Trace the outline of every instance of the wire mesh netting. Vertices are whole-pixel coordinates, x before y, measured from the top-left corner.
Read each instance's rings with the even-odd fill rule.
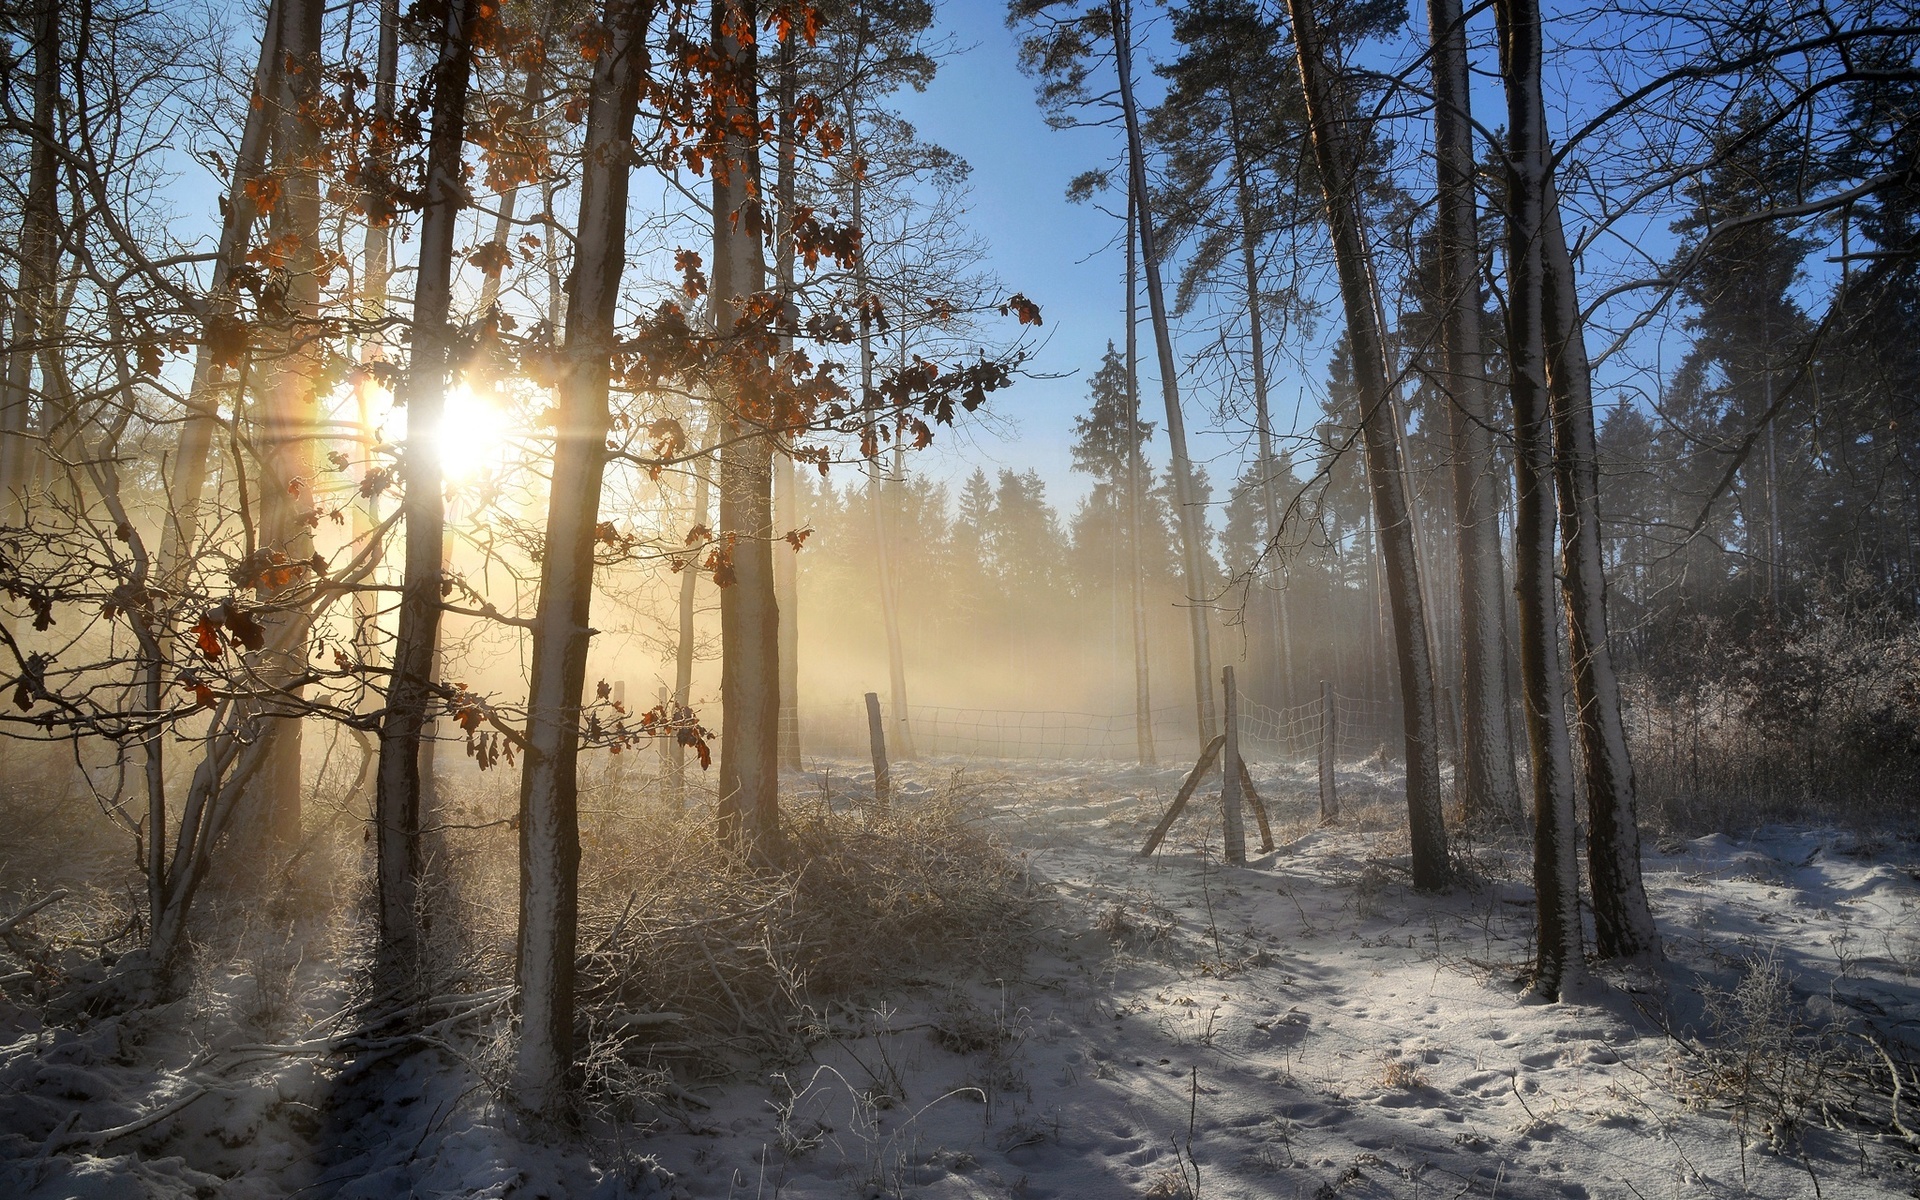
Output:
[[[1108,714],[939,705],[909,705],[905,731],[918,754],[1008,759],[1135,761],[1141,757],[1140,725],[1134,712]],[[1280,761],[1308,761],[1318,758],[1326,731],[1326,712],[1321,697],[1279,710],[1242,696],[1238,697],[1238,724],[1243,758]],[[1336,762],[1398,757],[1398,707],[1384,700],[1349,696],[1330,690],[1333,708],[1333,747]],[[869,738],[864,704],[854,703],[811,707],[800,716],[802,746],[807,753],[860,756],[868,752]],[[1171,705],[1150,710],[1149,721],[1156,757],[1169,762],[1196,756],[1200,748],[1195,713],[1189,705]],[[903,740],[890,706],[884,706],[890,746]]]

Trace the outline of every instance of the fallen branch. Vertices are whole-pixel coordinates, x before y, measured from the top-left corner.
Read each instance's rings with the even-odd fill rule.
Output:
[[[64,889],[58,889],[27,907],[15,915],[0,922],[0,936],[7,934],[21,923],[40,911],[68,897],[70,893]]]
[[[196,1085],[180,1097],[128,1123],[101,1131],[58,1133],[46,1144],[43,1154],[49,1155],[76,1145],[87,1145],[91,1151],[97,1151],[111,1142],[144,1130],[174,1115],[214,1090],[210,1088]]]

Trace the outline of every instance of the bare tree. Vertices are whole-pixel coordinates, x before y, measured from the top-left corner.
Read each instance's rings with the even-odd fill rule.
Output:
[[[1198,735],[1202,748],[1213,740],[1218,724],[1214,702],[1209,596],[1206,574],[1204,514],[1195,495],[1178,382],[1178,366],[1174,353],[1149,196],[1140,123],[1133,92],[1130,8],[1123,0],[1109,0],[1109,10],[1126,134],[1131,209],[1138,227],[1147,293],[1160,369],[1172,463],[1172,475],[1192,644]]]
[[[1460,793],[1467,813],[1515,821],[1520,813],[1508,695],[1505,575],[1498,518],[1502,486],[1495,457],[1485,374],[1468,59],[1461,0],[1428,0],[1434,95],[1434,151],[1438,181],[1437,235],[1446,373],[1440,388],[1445,393],[1457,555],[1460,627],[1462,738]]]
[[[277,52],[284,81],[273,135],[272,174],[279,196],[270,213],[269,234],[283,260],[273,267],[262,290],[261,313],[267,332],[263,354],[271,364],[251,423],[258,462],[258,537],[251,571],[260,599],[271,606],[290,572],[313,560],[316,463],[313,429],[320,355],[320,132],[318,121],[324,0],[280,0]],[[304,726],[296,717],[271,719],[265,759],[250,788],[249,835],[287,848],[299,839],[302,819],[301,757]],[[268,681],[283,682],[297,697],[306,654],[305,615],[279,612],[268,609],[269,635],[282,649],[260,653],[256,668]],[[282,623],[290,630],[284,640],[277,636]]]
[[[1390,405],[1386,349],[1379,321],[1373,269],[1359,210],[1357,155],[1342,130],[1352,118],[1351,106],[1342,101],[1332,75],[1331,59],[1309,0],[1289,0],[1308,119],[1330,226],[1359,402],[1368,480],[1387,580],[1405,730],[1406,781],[1415,886],[1424,890],[1442,890],[1452,879],[1441,807],[1438,728],[1432,656],[1399,429]]]
[[[767,351],[759,346],[757,323],[746,320],[749,302],[767,286],[763,247],[765,216],[759,183],[758,127],[757,55],[753,39],[758,13],[756,0],[713,0],[712,35],[721,57],[717,80],[727,127],[713,169],[714,259],[712,285],[716,335],[727,345],[733,366],[715,406],[720,418],[719,535],[725,540],[732,580],[721,592],[723,722],[719,771],[719,827],[723,839],[752,859],[771,862],[782,857],[778,819],[779,623],[773,580],[772,447],[773,417],[763,397],[752,396],[748,381],[765,374]]]
[[[460,176],[477,4],[472,0],[451,0],[440,23],[431,82],[433,99],[412,321],[411,354],[399,399],[407,405],[409,422],[404,457],[406,487],[401,509],[405,531],[405,553],[397,631],[385,712],[382,718],[374,816],[382,967],[399,982],[416,965],[419,948],[419,903],[422,728],[434,681],[440,630],[445,524],[440,426],[453,370],[453,331],[449,324],[456,226],[466,195]]]
[[[1554,1000],[1584,977],[1583,934],[1579,907],[1572,752],[1562,708],[1565,683],[1554,586],[1556,509],[1554,436],[1547,329],[1547,227],[1553,202],[1551,162],[1542,85],[1542,20],[1535,0],[1498,0],[1496,7],[1508,111],[1507,180],[1507,241],[1509,390],[1515,418],[1516,530],[1515,566],[1523,705],[1527,722],[1534,795],[1534,862],[1539,948],[1533,991]]]
[[[595,547],[610,417],[608,402],[616,307],[624,268],[631,143],[642,84],[650,67],[646,33],[654,11],[650,0],[607,0],[600,21],[607,38],[594,59],[573,266],[567,284],[566,331],[556,409],[554,459],[538,602],[531,633],[532,654],[520,803],[521,888],[518,958],[522,1029],[514,1076],[522,1101],[535,1111],[556,1117],[568,1093],[572,1068],[579,855],[576,765],[589,638]]]
[[[1658,957],[1659,941],[1642,880],[1635,783],[1621,708],[1621,693],[1609,642],[1598,458],[1590,374],[1572,264],[1562,227],[1557,194],[1549,168],[1544,184],[1542,243],[1542,324],[1556,448],[1555,472],[1561,520],[1562,574],[1575,704],[1577,708],[1589,811],[1589,870],[1593,895],[1597,950],[1605,957]]]

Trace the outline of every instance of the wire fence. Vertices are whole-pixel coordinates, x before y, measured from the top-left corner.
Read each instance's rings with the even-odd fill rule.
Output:
[[[883,704],[889,746],[897,755],[908,748],[922,755],[1024,760],[1138,761],[1142,754],[1136,713],[1111,714],[909,704],[904,729]],[[1333,759],[1342,762],[1400,758],[1399,708],[1387,700],[1349,696],[1330,689],[1322,696],[1282,709],[1270,707],[1241,694],[1237,697],[1238,723],[1243,758],[1271,761],[1307,761],[1317,759],[1327,735],[1327,700],[1332,704]],[[803,753],[835,756],[864,756],[869,750],[869,734],[864,703],[853,700],[843,705],[811,705],[798,718]],[[1188,704],[1154,708],[1148,715],[1156,759],[1167,761],[1195,758],[1200,748],[1195,710]]]

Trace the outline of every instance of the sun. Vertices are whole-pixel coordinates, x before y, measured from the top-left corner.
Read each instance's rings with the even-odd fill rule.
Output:
[[[502,464],[510,453],[510,423],[503,397],[495,389],[476,390],[464,380],[455,384],[447,394],[440,425],[435,438],[440,451],[443,474],[449,480],[467,480],[486,473]]]

